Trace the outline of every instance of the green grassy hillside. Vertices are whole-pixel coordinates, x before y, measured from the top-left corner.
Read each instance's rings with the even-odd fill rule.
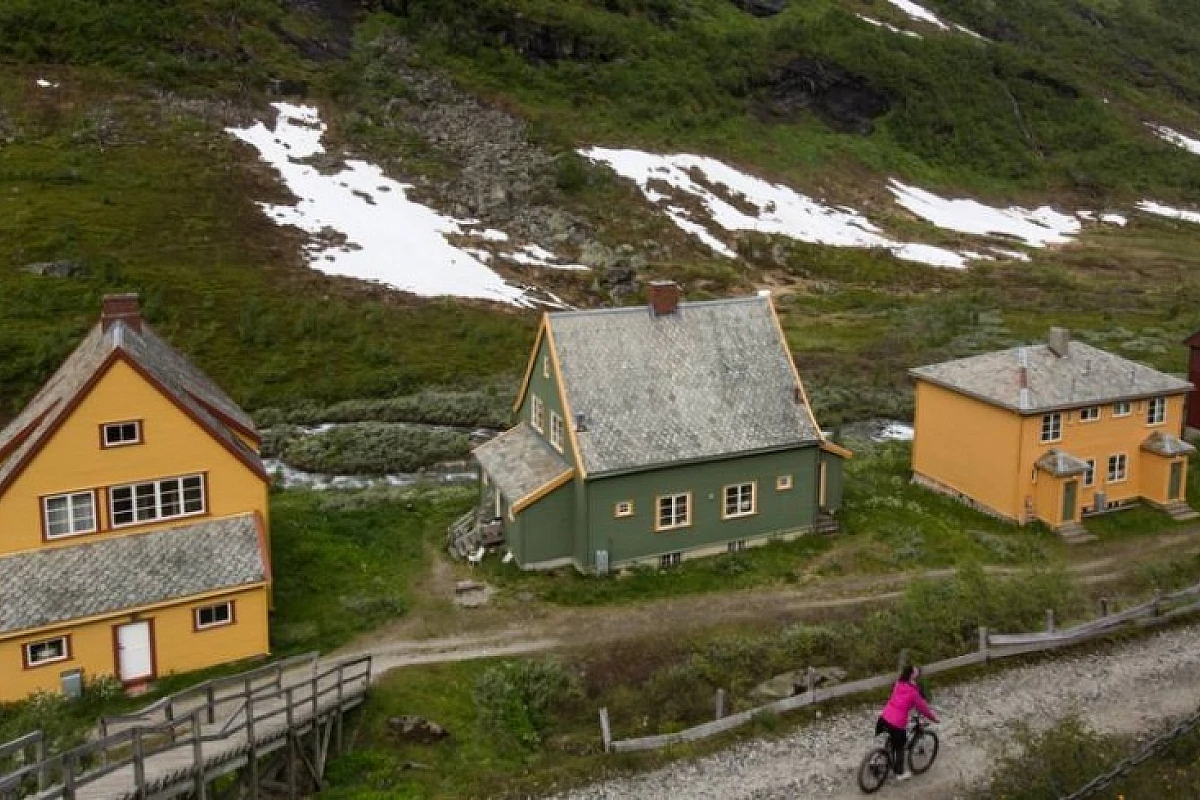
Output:
[[[727,0],[7,0],[0,12],[0,420],[15,413],[94,319],[102,292],[141,290],[150,320],[250,408],[394,395],[433,385],[463,385],[519,372],[536,321],[534,314],[451,300],[419,300],[377,287],[322,276],[304,267],[298,233],[269,224],[255,203],[285,198],[273,174],[223,130],[265,115],[268,101],[284,95],[320,105],[335,142],[378,160],[400,179],[452,183],[463,168],[441,143],[398,124],[391,105],[412,95],[400,68],[447,74],[462,88],[527,121],[530,142],[558,159],[534,200],[584,218],[605,244],[669,242],[640,272],[680,278],[694,298],[773,285],[799,361],[828,420],[907,411],[905,366],[1034,338],[1050,323],[1069,324],[1097,343],[1168,369],[1183,366],[1177,339],[1198,325],[1197,227],[1137,216],[1127,229],[1094,229],[1066,249],[1038,252],[1032,264],[997,263],[959,274],[900,262],[889,254],[745,239],[743,263],[717,259],[650,212],[628,185],[570,155],[575,147],[592,143],[703,152],[822,197],[868,210],[898,232],[956,241],[898,212],[882,188],[890,175],[950,194],[977,194],[991,200],[1126,207],[1144,197],[1183,203],[1199,199],[1200,159],[1151,135],[1147,121],[1200,131],[1200,10],[1164,0],[1013,0],[1002,3],[929,0],[927,7],[987,40],[913,21],[882,0],[792,0],[779,15],[757,18]],[[607,296],[586,274],[555,287],[580,305],[601,303]],[[52,279],[22,270],[33,261],[77,263],[77,277]],[[859,13],[921,34],[907,37],[866,23]]]

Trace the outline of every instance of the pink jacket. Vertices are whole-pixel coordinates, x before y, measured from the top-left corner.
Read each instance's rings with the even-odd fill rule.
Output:
[[[923,699],[917,686],[909,681],[897,681],[894,685],[891,696],[880,716],[889,724],[898,728],[907,728],[910,713],[914,707],[923,715],[936,723],[938,718]]]

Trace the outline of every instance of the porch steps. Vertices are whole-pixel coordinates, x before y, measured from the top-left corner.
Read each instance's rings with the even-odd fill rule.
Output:
[[[1160,508],[1176,521],[1186,521],[1200,518],[1200,514],[1194,510],[1184,501],[1180,500],[1168,503]]]
[[[1068,522],[1058,527],[1056,531],[1068,545],[1080,544],[1097,540],[1097,537],[1077,522]]]

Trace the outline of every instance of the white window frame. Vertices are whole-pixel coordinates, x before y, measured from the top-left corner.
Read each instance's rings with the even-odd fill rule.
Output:
[[[1082,480],[1082,485],[1085,487],[1091,487],[1095,485],[1095,479],[1096,459],[1086,459],[1085,462],[1088,466],[1087,470],[1083,473]]]
[[[1148,400],[1146,410],[1146,418],[1148,426],[1155,426],[1164,424],[1166,419],[1166,412],[1167,406],[1166,397],[1156,397]]]
[[[1094,422],[1099,420],[1101,416],[1100,406],[1091,406],[1079,409],[1079,420],[1082,422]]]
[[[1128,479],[1128,458],[1126,453],[1117,453],[1110,455],[1108,462],[1107,479],[1106,483],[1122,483]]]
[[[98,512],[94,489],[86,491],[47,496],[42,498],[42,513],[44,533],[47,540],[56,540],[98,532]],[[54,501],[65,501],[65,507],[68,529],[64,532],[55,533],[51,531],[50,504]],[[85,497],[90,511],[91,523],[90,527],[78,526],[77,505]]]
[[[744,551],[747,546],[747,541],[743,538],[738,540],[734,540],[727,543],[727,553],[736,553]]]
[[[1118,418],[1131,416],[1132,410],[1132,404],[1128,401],[1117,401],[1112,404],[1112,413],[1114,417]]]
[[[1040,442],[1044,443],[1061,441],[1062,437],[1063,422],[1061,412],[1052,412],[1042,415],[1040,434]]]
[[[794,486],[794,482],[793,475],[789,474],[785,475],[781,475],[776,477],[776,491],[786,491],[791,490]]]
[[[619,501],[614,504],[614,511],[613,516],[616,518],[624,518],[633,516],[635,512],[635,506],[634,501],[630,500]]]
[[[561,453],[563,450],[563,441],[565,434],[565,427],[563,418],[555,411],[551,409],[549,417],[549,440],[551,445]]]
[[[70,660],[71,656],[70,649],[70,641],[68,636],[64,635],[30,642],[21,645],[24,658],[24,664],[27,669]],[[55,642],[61,642],[61,654],[52,657],[35,660],[32,651],[34,647],[50,644]]]
[[[150,524],[165,520],[197,516],[207,513],[207,483],[205,474],[198,473],[110,487],[109,492],[109,516],[111,528],[122,528]],[[178,513],[164,514],[164,489],[172,482],[177,483],[178,499]],[[184,481],[198,481],[200,508],[193,510],[186,510],[186,493]],[[118,502],[125,503],[125,498],[118,498],[118,493],[129,491],[129,509],[117,511]],[[149,506],[155,511],[153,516],[141,517],[140,512]],[[126,521],[117,521],[118,515],[131,514],[133,519]],[[152,507],[141,502],[147,497],[153,501]],[[145,492],[148,487],[152,492]]]
[[[194,617],[194,626],[196,631],[205,630],[232,625],[235,621],[233,601],[229,600],[218,603],[197,607],[193,609]],[[206,611],[214,612],[214,621],[207,623],[201,623],[201,614]],[[219,609],[226,609],[226,617],[222,620],[215,620],[215,612]]]
[[[141,444],[143,440],[142,435],[142,425],[141,420],[129,420],[118,422],[104,423],[101,427],[103,448],[113,448]],[[132,426],[134,437],[129,439],[124,438],[125,428]],[[110,438],[110,432],[115,432],[116,438]]]
[[[692,523],[692,495],[690,491],[657,496],[655,504],[655,531],[669,531],[690,527]],[[670,521],[664,525],[664,501],[670,504],[668,513]],[[682,514],[679,513],[682,506]]]
[[[542,362],[542,373],[544,378],[549,379],[551,375],[550,366],[550,359],[548,354],[543,355]]]
[[[662,554],[659,559],[659,564],[660,570],[677,566],[682,562],[682,554],[679,552],[673,552]]]
[[[728,520],[752,516],[757,513],[757,481],[750,481],[745,483],[727,485],[723,487],[722,498],[722,519]],[[748,489],[749,508],[744,507]],[[734,504],[734,511],[730,511],[731,496]]]
[[[538,395],[532,393],[530,405],[530,419],[532,427],[539,432],[545,433],[545,407],[543,402]]]

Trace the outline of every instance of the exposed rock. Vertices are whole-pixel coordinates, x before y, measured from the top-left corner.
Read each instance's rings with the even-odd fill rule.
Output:
[[[1081,96],[1080,90],[1063,80],[1043,72],[1030,68],[1017,73],[1017,77],[1024,81],[1045,87],[1053,91],[1061,97],[1075,99]]]
[[[614,59],[618,51],[615,42],[607,41],[590,32],[575,30],[561,23],[535,21],[517,14],[506,17],[499,27],[484,31],[493,35],[499,44],[510,46],[531,62],[553,63],[566,60],[607,62]]]
[[[443,727],[436,723],[419,716],[411,715],[393,717],[388,720],[388,727],[393,735],[405,742],[420,744],[433,744],[446,738],[449,734]]]
[[[762,18],[770,17],[780,13],[787,7],[787,0],[733,0],[733,3],[738,7],[754,16]]]
[[[47,277],[62,278],[70,278],[85,275],[86,271],[83,266],[75,262],[67,260],[59,260],[55,261],[31,263],[21,268],[26,272]]]
[[[755,697],[768,702],[799,694],[807,690],[808,669],[785,672],[758,685],[752,692]],[[839,683],[845,679],[847,671],[838,667],[821,667],[814,670],[814,686],[819,689]]]
[[[833,128],[843,132],[867,134],[873,130],[873,120],[890,110],[891,101],[885,93],[871,86],[864,77],[853,74],[834,63],[812,57],[802,56],[793,58],[775,69],[762,81],[756,109],[760,117],[772,121],[795,122],[806,110],[814,113]]]

